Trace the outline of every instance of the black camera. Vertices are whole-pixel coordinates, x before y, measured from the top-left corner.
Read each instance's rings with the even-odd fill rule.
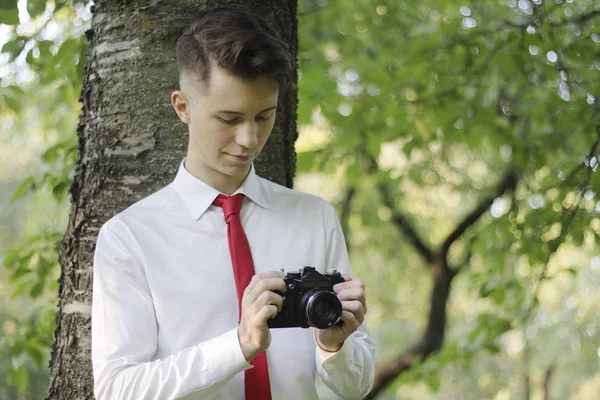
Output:
[[[268,320],[267,325],[271,328],[299,327],[306,328],[311,326],[320,329],[325,329],[335,325],[342,325],[342,304],[332,289],[335,284],[345,282],[340,273],[334,270],[321,274],[312,267],[307,266],[296,272],[288,272],[284,279],[287,288],[286,292],[273,291],[283,297],[283,305],[281,311],[273,318]]]

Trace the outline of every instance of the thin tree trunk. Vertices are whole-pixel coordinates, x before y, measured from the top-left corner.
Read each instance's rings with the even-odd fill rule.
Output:
[[[517,183],[517,177],[510,169],[500,181],[494,192],[481,198],[479,203],[464,218],[447,237],[444,241],[439,251],[432,250],[421,238],[416,229],[405,215],[396,209],[390,187],[383,185],[379,185],[378,189],[385,205],[392,210],[392,221],[414,247],[426,262],[432,275],[434,283],[431,293],[427,326],[421,339],[413,346],[377,369],[372,390],[364,399],[374,399],[399,375],[412,368],[417,357],[424,359],[442,348],[445,334],[447,315],[447,304],[450,294],[452,280],[460,270],[468,267],[472,252],[468,252],[467,258],[462,267],[449,266],[448,253],[450,248],[470,227],[474,225],[491,206],[495,198],[499,197],[507,191],[513,191]],[[376,160],[370,159],[371,165],[376,166]]]
[[[456,274],[445,265],[445,260],[437,259],[431,265],[434,284],[431,292],[429,313],[427,326],[421,339],[409,349],[388,363],[380,367],[376,372],[374,385],[371,391],[365,398],[365,400],[375,399],[398,375],[412,368],[416,358],[421,357],[424,359],[433,353],[441,349],[444,341],[446,320],[447,318],[447,303],[451,288],[451,282]]]
[[[523,334],[523,338],[525,345],[523,351],[523,367],[524,371],[523,380],[523,400],[530,400],[531,392],[531,379],[529,370],[530,362],[530,346],[527,338],[525,334]]]
[[[185,155],[188,140],[187,127],[180,122],[171,107],[169,98],[171,91],[177,88],[177,76],[175,62],[175,41],[196,11],[224,6],[243,8],[259,14],[272,22],[289,45],[294,58],[297,52],[296,2],[280,0],[226,1],[208,1],[175,0],[170,2],[99,0],[95,3],[91,28],[86,34],[89,44],[81,99],[82,111],[78,128],[79,152],[74,180],[71,190],[72,209],[59,257],[62,270],[60,281],[58,313],[50,364],[51,376],[48,399],[93,399],[93,384],[91,366],[91,327],[92,269],[93,255],[98,231],[105,221],[138,200],[154,192],[172,181],[181,160]],[[260,158],[255,163],[259,175],[291,188],[295,164],[294,144],[296,137],[297,76],[295,64],[290,88],[280,100],[278,118],[272,135]]]
[[[551,398],[551,394],[550,389],[551,381],[553,374],[554,370],[554,366],[550,365],[546,370],[544,375],[543,386],[543,400],[550,400]]]

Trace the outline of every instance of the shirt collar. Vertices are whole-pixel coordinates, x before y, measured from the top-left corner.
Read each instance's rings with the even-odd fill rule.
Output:
[[[175,190],[182,199],[188,208],[194,220],[198,220],[213,202],[220,193],[218,190],[210,186],[198,178],[192,175],[185,167],[185,157],[181,162],[176,176],[173,182]],[[248,175],[240,187],[234,194],[241,193],[258,205],[269,210],[269,204],[261,186],[255,171],[254,164],[252,164]]]

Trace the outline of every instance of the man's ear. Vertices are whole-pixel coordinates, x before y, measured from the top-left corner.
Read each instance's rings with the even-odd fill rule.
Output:
[[[184,93],[179,90],[174,90],[171,95],[171,103],[175,111],[181,120],[186,124],[190,124],[190,119],[188,105],[188,100]]]

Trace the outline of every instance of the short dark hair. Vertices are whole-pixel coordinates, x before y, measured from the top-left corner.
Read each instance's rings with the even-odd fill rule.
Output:
[[[241,10],[224,8],[207,10],[197,17],[179,38],[176,47],[177,65],[180,78],[185,71],[198,77],[200,81],[207,85],[210,79],[211,67],[211,62],[215,63],[218,67],[228,72],[245,79],[252,80],[260,76],[266,75],[274,77],[279,82],[280,88],[286,83],[291,67],[291,56],[287,44],[280,39],[274,29],[265,21],[259,17]]]

